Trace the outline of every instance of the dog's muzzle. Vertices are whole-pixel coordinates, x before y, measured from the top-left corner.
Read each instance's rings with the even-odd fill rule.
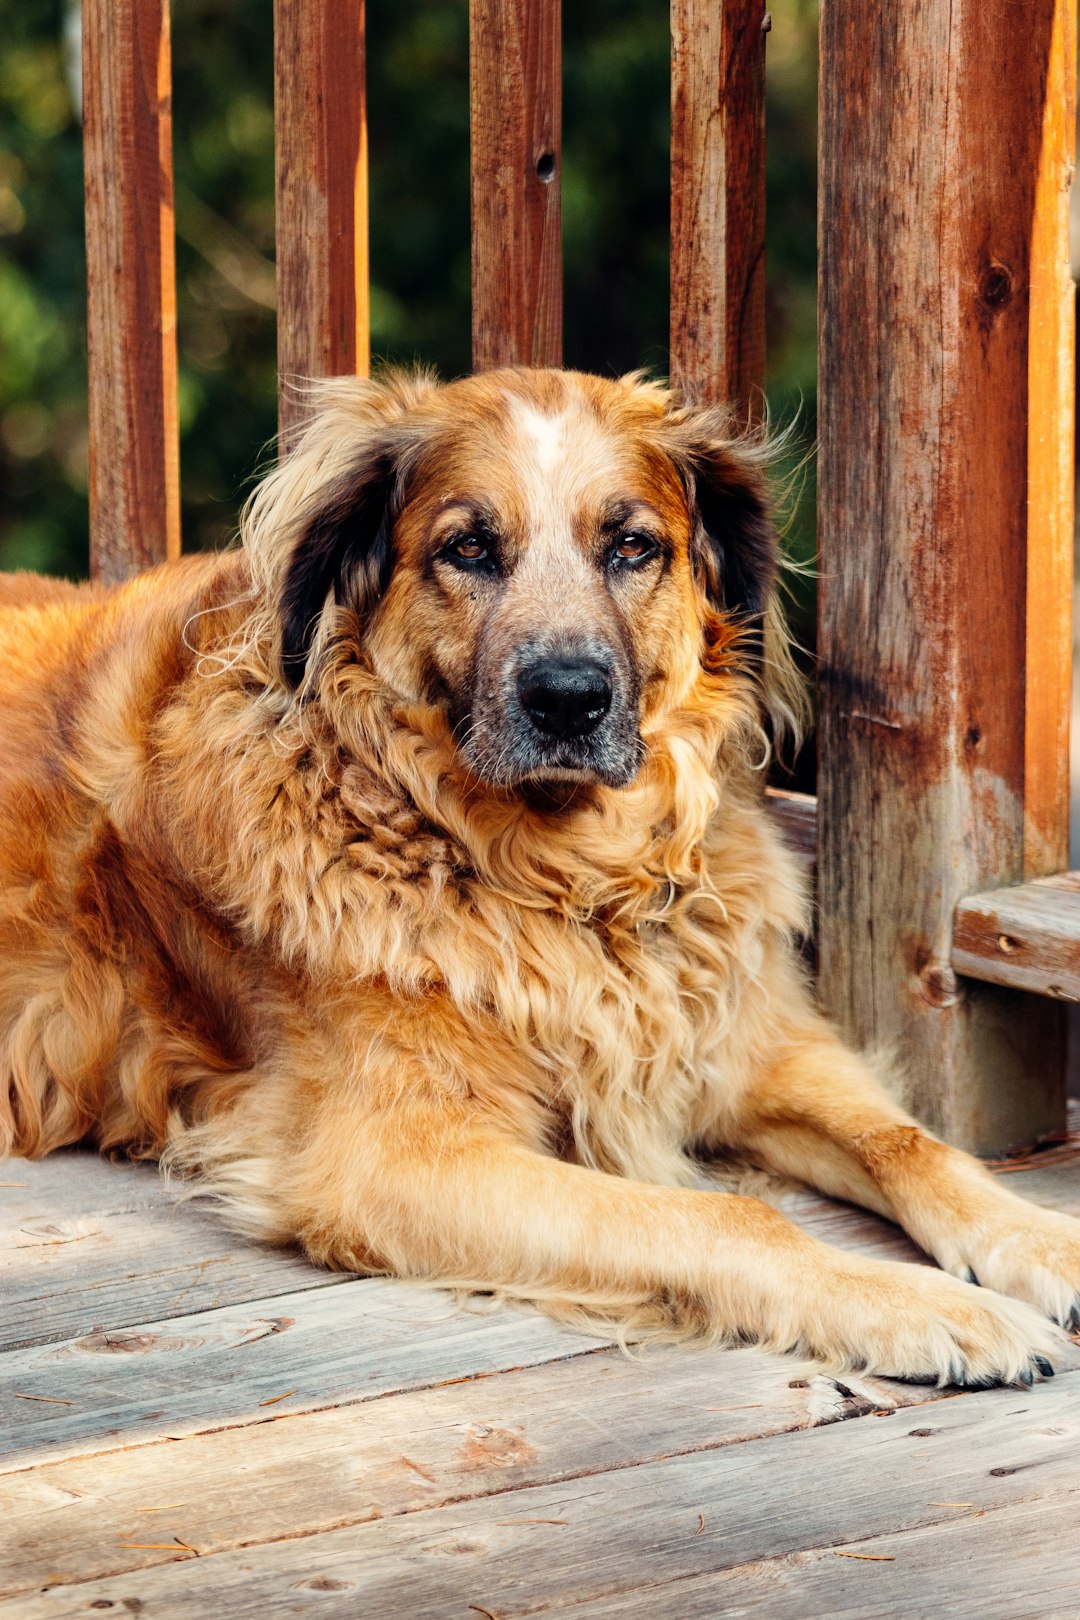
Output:
[[[638,728],[637,692],[632,671],[618,649],[596,639],[575,646],[568,638],[560,645],[532,643],[507,650],[499,660],[498,672],[480,666],[466,724],[458,721],[462,751],[475,772],[493,783],[506,786],[524,782],[601,782],[611,786],[626,786],[636,775],[644,752]]]

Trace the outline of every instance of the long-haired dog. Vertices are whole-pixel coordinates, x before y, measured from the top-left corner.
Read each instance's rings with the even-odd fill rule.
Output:
[[[790,691],[774,602],[777,552],[760,461],[719,411],[694,409],[641,380],[509,369],[443,386],[414,375],[325,384],[306,434],[250,500],[239,551],[163,566],[114,591],[10,577],[0,595],[0,1148],[30,1156],[85,1138],[191,1171],[246,1233],[302,1246],[315,1261],[512,1295],[619,1333],[752,1341],[900,1377],[962,1383],[1033,1380],[1078,1309],[1080,1224],[1017,1199],[970,1158],[922,1132],[815,1010],[795,944],[808,919],[801,878],[762,809],[765,717]],[[898,1221],[943,1269],[870,1261],[816,1242],[762,1201],[695,1186],[695,1161],[726,1148]]]

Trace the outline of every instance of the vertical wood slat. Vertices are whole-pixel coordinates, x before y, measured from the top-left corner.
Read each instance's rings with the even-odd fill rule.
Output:
[[[364,0],[275,0],[275,117],[279,423],[282,448],[286,450],[305,412],[302,384],[311,377],[368,373],[370,359],[367,143]]]
[[[91,573],[104,581],[119,581],[149,565],[180,553],[180,530],[169,17],[167,0],[84,0],[82,29],[88,314]]]
[[[1069,255],[1069,196],[1076,154],[1076,0],[1065,0],[1055,6],[1050,41],[1030,254],[1030,322],[1028,364],[1028,555],[1025,714],[1024,877],[1037,878],[1067,867],[1069,854],[1069,729],[1071,712],[1075,407],[1076,387],[1075,322],[1076,292]]]
[[[561,127],[561,0],[470,0],[470,72],[473,330],[473,364],[477,371],[503,365],[560,366],[562,358]]]
[[[671,297],[670,340],[672,381],[704,403],[731,402],[743,423],[760,419],[763,409],[765,346],[765,43],[767,20],[764,0],[671,0]]]
[[[955,978],[950,966],[951,920],[957,899],[1064,863],[1063,783],[1068,619],[1065,597],[1071,312],[1063,281],[1068,255],[1062,196],[1068,134],[1050,105],[1076,69],[1066,58],[1075,0],[871,8],[847,0],[826,0],[822,15],[821,107],[820,610],[819,938],[822,998],[853,1038],[899,1045],[907,1063],[909,1104],[937,1130],[968,1147],[992,1151],[1063,1123],[1063,1042],[1059,1008]]]

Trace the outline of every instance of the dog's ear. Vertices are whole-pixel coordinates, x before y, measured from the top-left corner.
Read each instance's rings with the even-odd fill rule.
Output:
[[[388,444],[367,445],[355,467],[337,485],[321,493],[315,508],[300,530],[285,569],[279,596],[281,670],[287,685],[295,691],[303,680],[320,616],[331,592],[337,605],[349,605],[363,622],[388,584],[392,564],[391,541],[393,491],[396,480],[395,458]]]
[[[688,457],[687,492],[691,523],[692,558],[711,606],[759,626],[776,581],[778,566],[778,541],[769,508],[768,494],[762,474],[750,458],[734,445],[713,443],[701,446]]]
[[[715,610],[735,616],[748,624],[759,625],[773,591],[778,571],[779,547],[771,516],[768,490],[762,470],[765,454],[763,442],[737,437],[729,413],[725,409],[676,406],[666,416],[661,426],[662,444],[678,468],[686,493],[691,529],[691,558],[706,598]]]
[[[310,385],[305,392],[311,413],[295,445],[256,490],[243,513],[241,533],[268,639],[274,646],[278,677],[294,693],[303,685],[328,602],[348,607],[363,624],[386,586],[392,565],[392,526],[412,457],[421,447],[426,433],[424,408],[439,385],[428,374],[390,371],[377,380],[338,377]]]
[[[692,406],[668,394],[653,394],[658,443],[677,468],[685,491],[690,524],[691,560],[711,615],[734,619],[744,662],[752,670],[763,710],[770,719],[774,739],[786,735],[798,741],[808,716],[808,705],[802,681],[795,664],[776,585],[780,567],[780,549],[764,470],[772,453],[764,434],[740,434],[726,408]],[[707,623],[706,647],[723,649],[725,638],[710,635]]]

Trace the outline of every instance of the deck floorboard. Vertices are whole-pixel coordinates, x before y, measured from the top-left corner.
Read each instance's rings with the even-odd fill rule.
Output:
[[[1032,1389],[957,1395],[872,1379],[837,1380],[765,1352],[655,1349],[633,1356],[516,1307],[471,1312],[436,1290],[379,1279],[332,1278],[296,1258],[233,1239],[210,1214],[186,1203],[150,1169],[69,1153],[41,1162],[0,1164],[0,1521],[0,1614],[61,1617],[108,1607],[158,1616],[295,1614],[423,1616],[612,1615],[883,1615],[1075,1616],[1080,1544],[1072,1531],[1080,1511],[1080,1347],[1057,1379]],[[796,1190],[775,1200],[825,1241],[892,1258],[925,1258],[887,1222]],[[1080,1165],[1033,1166],[1008,1182],[1045,1205],[1080,1212]]]

